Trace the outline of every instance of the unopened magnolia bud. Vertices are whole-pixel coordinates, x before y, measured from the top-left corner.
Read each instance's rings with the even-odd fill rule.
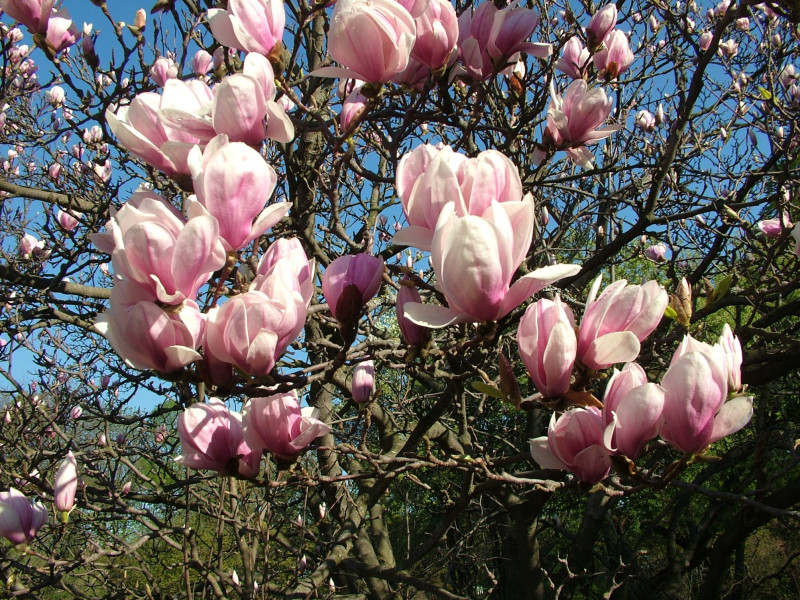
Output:
[[[499,369],[500,388],[507,400],[519,409],[522,399],[518,383],[513,371],[513,366],[501,350],[498,353],[498,363]]]
[[[144,29],[146,25],[146,13],[144,9],[140,8],[137,12],[134,19],[134,27],[140,30]]]
[[[691,322],[692,310],[692,290],[684,276],[679,283],[676,294],[671,295],[670,305],[677,314],[676,320],[683,325],[688,328]]]

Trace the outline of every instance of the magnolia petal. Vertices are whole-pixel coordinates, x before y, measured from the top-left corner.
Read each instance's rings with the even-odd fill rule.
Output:
[[[570,469],[551,452],[547,436],[545,436],[529,440],[530,446],[530,451],[533,458],[542,469],[568,470]]]
[[[738,396],[725,403],[715,417],[713,429],[710,444],[743,428],[751,420],[753,413],[753,397],[745,396]]]
[[[470,317],[447,307],[426,304],[414,303],[405,303],[404,308],[406,318],[417,325],[436,329],[446,327],[453,324],[470,321]]]
[[[423,251],[430,251],[433,239],[434,232],[429,229],[419,226],[407,226],[397,231],[392,238],[392,243],[403,246],[411,246],[419,249]]]
[[[596,370],[603,369],[615,364],[634,361],[640,351],[640,344],[634,333],[627,331],[609,333],[592,341],[581,360],[589,367]]]

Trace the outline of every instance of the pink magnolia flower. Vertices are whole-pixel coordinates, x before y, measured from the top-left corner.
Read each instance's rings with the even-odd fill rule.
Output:
[[[384,268],[383,258],[365,254],[343,256],[332,261],[325,271],[322,278],[322,290],[325,298],[333,315],[340,323],[352,323],[357,319],[366,303],[377,294],[383,278]]]
[[[752,416],[752,397],[738,396],[727,402],[728,376],[720,353],[690,352],[683,355],[672,363],[663,378],[661,385],[666,390],[660,436],[673,447],[685,453],[699,453],[712,443],[743,428]]]
[[[185,83],[176,79],[170,79],[165,84],[163,96],[152,92],[138,94],[129,105],[118,108],[116,112],[106,110],[106,118],[109,126],[124,147],[148,164],[170,176],[190,173],[186,160],[190,150],[197,144],[206,144],[215,134],[212,124],[198,115],[204,106],[209,105],[212,98],[211,90],[201,82]],[[180,121],[175,125],[173,117],[175,110],[179,111]]]
[[[45,242],[36,238],[36,237],[30,234],[24,234],[20,241],[18,253],[22,258],[29,258],[33,255],[42,253],[45,249]]]
[[[92,235],[92,241],[97,247],[112,255],[112,262],[116,273],[146,290],[161,302],[168,304],[179,304],[185,300],[196,298],[199,288],[207,282],[213,272],[225,265],[225,252],[219,240],[219,227],[215,218],[207,215],[194,216],[187,221],[164,199],[153,192],[141,191],[135,193],[105,225],[106,232]]]
[[[448,0],[398,0],[400,4],[406,8],[414,19],[416,30],[416,40],[411,51],[411,57],[431,71],[436,71],[452,64],[456,57],[455,49],[458,41],[459,31],[458,18],[452,3]]]
[[[0,492],[0,534],[13,544],[25,546],[34,539],[39,529],[48,521],[48,510],[38,501],[31,502],[19,491],[11,487],[8,492]]]
[[[648,132],[652,131],[656,125],[656,118],[653,114],[646,110],[641,110],[636,114],[635,121],[636,126],[643,131]]]
[[[647,382],[647,377],[643,369],[635,363],[627,363],[621,372],[615,369],[607,385],[603,399],[604,406],[602,410],[603,420],[606,426],[604,437],[606,448],[613,454],[622,454],[633,460],[639,457],[646,443],[657,436],[660,430],[664,399],[664,390],[659,385]]]
[[[287,201],[265,206],[277,183],[277,174],[256,150],[243,143],[229,143],[226,136],[220,135],[210,142],[203,153],[197,146],[190,152],[189,161],[196,197],[195,201],[189,200],[187,213],[190,217],[206,214],[215,217],[220,224],[219,235],[227,252],[239,250],[279,222],[292,206]]]
[[[459,18],[459,56],[468,75],[476,80],[484,80],[517,61],[521,51],[544,59],[552,53],[552,46],[548,44],[526,42],[538,25],[540,17],[533,10],[519,7],[519,3],[515,2],[500,10],[491,2],[486,1],[473,13],[466,9]]]
[[[698,39],[698,45],[701,50],[706,51],[710,47],[713,37],[713,33],[709,31],[704,31]]]
[[[574,330],[574,319],[571,309],[560,302],[560,297],[556,296],[555,301],[541,299],[529,306],[519,323],[517,339],[521,356],[538,392],[546,398],[557,398],[569,390],[571,377],[577,350],[577,340]]]
[[[116,352],[132,366],[139,369],[153,369],[160,372],[174,372],[202,357],[196,350],[202,341],[205,328],[205,317],[194,300],[185,300],[177,309],[173,307],[166,311],[155,303],[154,297],[127,280],[118,280],[112,290],[110,308],[97,319],[95,327],[98,332],[104,335]]]
[[[258,474],[261,453],[252,449],[245,441],[241,413],[229,410],[219,399],[211,398],[208,404],[198,403],[192,404],[178,417],[178,430],[183,454],[175,459],[178,463],[190,468],[201,470],[208,469],[224,474],[254,477]]]
[[[651,260],[658,263],[664,262],[666,258],[667,246],[663,242],[659,242],[646,248],[644,252],[646,257]]]
[[[179,74],[177,65],[172,58],[164,56],[159,56],[154,62],[149,71],[150,76],[159,87],[164,87],[168,80],[177,78]]]
[[[49,89],[45,94],[46,99],[50,103],[53,108],[58,108],[62,106],[65,100],[66,95],[63,87],[56,85]]]
[[[617,8],[615,4],[611,3],[604,6],[593,15],[586,29],[589,45],[592,48],[597,49],[616,26],[618,14]]]
[[[408,67],[410,54],[416,38],[416,26],[410,13],[399,3],[392,0],[338,0],[334,8],[328,35],[328,53],[343,67],[329,67],[316,70],[313,75],[361,79],[373,83],[387,83]]]
[[[405,317],[405,305],[408,303],[414,303],[421,304],[422,302],[419,292],[415,287],[404,285],[401,286],[397,294],[396,305],[396,315],[400,331],[403,338],[408,345],[421,347],[425,345],[429,338],[429,333],[427,328],[418,325]]]
[[[619,280],[608,286],[599,297],[595,300],[602,278],[598,277],[592,285],[587,300],[583,319],[580,325],[578,339],[578,357],[585,366],[597,370],[604,369],[616,363],[631,362],[639,355],[640,344],[659,324],[669,301],[668,293],[654,279],[642,285],[627,286],[627,280]]]
[[[590,54],[588,49],[584,47],[581,41],[577,36],[573,36],[566,42],[561,57],[555,62],[555,68],[566,74],[573,79],[583,79],[584,69],[590,60]]]
[[[633,53],[630,49],[628,38],[625,33],[619,30],[615,30],[606,36],[604,43],[605,47],[593,56],[593,60],[596,67],[602,78],[606,80],[614,80],[628,68],[635,58]]]
[[[216,134],[226,134],[230,141],[237,141],[252,145],[258,145],[267,137],[283,143],[289,143],[294,137],[294,127],[284,110],[274,99],[276,94],[274,71],[269,61],[263,55],[251,53],[245,58],[243,72],[225,77],[214,89],[214,96],[211,112],[212,123]]]
[[[342,109],[339,118],[340,129],[343,133],[347,134],[351,132],[351,123],[358,120],[368,104],[368,98],[362,92],[359,86],[351,92],[345,99],[342,104]]]
[[[534,220],[533,199],[529,196],[523,201],[493,202],[481,216],[456,214],[455,204],[447,204],[442,211],[435,230],[431,250],[431,263],[436,274],[438,287],[447,299],[449,307],[420,304],[405,305],[406,317],[419,325],[437,328],[460,322],[493,321],[503,317],[529,297],[551,283],[581,271],[578,265],[556,265],[538,269],[522,277],[512,285],[511,281],[518,267],[525,258],[532,241]]]
[[[74,505],[78,482],[77,473],[77,462],[73,453],[69,451],[66,457],[60,465],[55,476],[54,489],[54,502],[56,511],[67,512],[71,511]]]
[[[788,212],[783,211],[780,219],[776,218],[776,219],[763,220],[758,223],[759,229],[768,237],[774,239],[780,238],[784,231],[791,229],[794,226],[789,217]]]
[[[290,268],[283,264],[276,275],[284,274],[272,278],[260,289],[268,291],[251,291],[231,298],[221,306],[209,311],[205,346],[207,360],[232,365],[251,375],[267,375],[273,368],[277,360],[302,330],[306,316],[305,302],[298,290],[296,282],[292,285]]]
[[[610,114],[613,102],[606,95],[602,88],[589,89],[587,83],[582,80],[575,80],[570,84],[562,97],[551,90],[551,102],[548,108],[546,129],[544,135],[545,142],[566,151],[572,161],[586,168],[592,167],[593,156],[585,146],[607,137],[620,130],[623,125],[611,125],[598,130]]]
[[[285,264],[289,266],[293,281],[297,282],[300,293],[304,300],[306,307],[309,306],[315,290],[314,283],[315,261],[308,259],[299,238],[278,238],[268,249],[257,265],[256,277],[250,289],[260,289],[261,277],[269,277],[279,264]]]
[[[203,49],[201,49],[196,52],[191,61],[192,69],[195,75],[201,77],[208,73],[211,69],[213,65],[213,58],[211,54]]]
[[[597,483],[607,477],[611,467],[610,455],[604,444],[604,434],[605,426],[599,409],[592,407],[587,408],[578,408],[567,411],[557,418],[554,412],[551,418],[547,436],[530,440],[530,448],[533,459],[544,469],[571,470],[580,480],[590,483]]]
[[[225,46],[249,52],[269,56],[280,52],[282,48],[282,38],[285,26],[285,10],[283,0],[232,0],[227,3],[228,10],[212,9],[208,11],[208,22],[215,39]]]
[[[359,404],[369,402],[371,399],[375,389],[375,369],[373,360],[369,360],[360,363],[356,366],[353,372],[352,385],[352,396],[354,401]]]
[[[57,213],[56,219],[59,225],[66,231],[73,231],[77,226],[80,220],[83,216],[83,214],[78,212],[66,212],[59,209]]]
[[[418,147],[401,159],[397,171],[397,188],[409,226],[399,231],[394,238],[394,243],[412,246],[429,251],[435,228],[443,207],[454,203],[457,216],[472,215],[480,216],[494,202],[522,201],[522,185],[516,166],[503,154],[494,150],[483,151],[474,158],[468,158],[461,154],[453,152],[449,145],[438,148],[428,145]]]
[[[793,83],[797,81],[800,76],[796,71],[794,64],[789,64],[782,69],[779,75],[779,81],[784,88],[790,88]]]
[[[243,408],[243,423],[245,439],[249,445],[259,452],[264,449],[283,459],[292,459],[304,450],[316,438],[330,433],[330,427],[318,419],[318,410],[308,407],[301,409],[294,390],[288,393],[277,394],[266,397],[252,398]]]
[[[8,16],[24,25],[32,32],[45,34],[47,30],[47,24],[52,12],[56,0],[0,0],[0,6]]]

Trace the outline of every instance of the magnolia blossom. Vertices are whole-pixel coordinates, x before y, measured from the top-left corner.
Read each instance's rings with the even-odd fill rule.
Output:
[[[159,56],[154,62],[149,71],[150,76],[159,87],[163,87],[169,79],[173,79],[177,78],[179,74],[178,70],[178,66],[171,57],[163,56]]]
[[[213,217],[201,214],[186,220],[162,197],[150,191],[138,191],[117,211],[112,213],[112,219],[105,224],[106,232],[92,235],[92,241],[100,249],[112,255],[115,272],[146,290],[161,302],[168,304],[179,304],[185,300],[195,298],[200,287],[207,282],[211,274],[225,265],[225,252],[219,240],[220,235],[218,223]]]
[[[562,98],[551,89],[551,100],[547,114],[547,124],[544,136],[545,141],[558,149],[565,150],[573,162],[587,168],[591,167],[594,157],[585,146],[607,137],[620,130],[623,125],[611,125],[598,130],[610,114],[613,102],[606,95],[602,88],[589,89],[587,83],[581,79],[570,83]]]
[[[222,305],[209,311],[205,348],[207,360],[232,365],[251,375],[267,375],[273,368],[277,360],[302,330],[306,317],[306,305],[295,280],[291,279],[291,271],[288,265],[283,265],[268,282],[263,283],[261,289],[234,296]]]
[[[664,390],[659,385],[647,382],[647,377],[643,369],[635,363],[627,363],[621,372],[615,369],[607,384],[604,396],[602,414],[605,425],[604,442],[607,449],[613,454],[622,454],[633,460],[639,457],[646,443],[657,436],[660,430],[664,399]]]
[[[56,219],[59,225],[66,231],[73,231],[78,225],[80,218],[82,218],[84,214],[77,212],[66,212],[59,209],[57,213]]]
[[[579,331],[578,342],[578,357],[584,365],[594,370],[604,369],[616,363],[633,361],[639,354],[640,344],[656,327],[662,318],[669,300],[667,292],[654,279],[642,285],[627,286],[627,280],[619,280],[608,286],[599,297],[595,300],[602,278],[598,277],[591,287]]]
[[[709,353],[701,351],[693,351],[682,355],[672,363],[660,383],[666,391],[664,400],[663,419],[660,434],[671,446],[685,453],[699,453],[712,443],[743,428],[752,416],[752,397],[738,396],[727,402],[728,377],[721,353]]]
[[[226,136],[220,135],[210,142],[203,153],[197,146],[190,152],[189,159],[196,199],[189,202],[187,212],[189,216],[212,215],[219,223],[219,236],[227,252],[241,249],[279,222],[289,210],[291,203],[281,202],[264,207],[277,182],[277,175],[256,150],[243,143],[229,143]]]
[[[249,445],[259,452],[264,449],[283,459],[292,459],[304,450],[316,438],[330,433],[330,427],[318,419],[319,410],[308,407],[301,409],[294,390],[288,393],[277,394],[266,397],[253,398],[244,406],[242,415],[245,439]]]
[[[493,202],[518,202],[522,200],[522,185],[517,168],[509,158],[495,150],[483,151],[473,158],[468,158],[446,146],[439,148],[429,145],[424,145],[405,155],[398,165],[396,182],[403,209],[410,226],[399,231],[395,236],[394,243],[414,246],[423,250],[429,250],[435,228],[444,205],[454,204],[457,216],[473,215],[481,216]]]
[[[646,257],[651,260],[658,263],[664,262],[666,258],[667,246],[663,242],[659,242],[646,248],[644,252]]]
[[[234,0],[227,3],[227,10],[219,9],[208,10],[208,22],[215,39],[223,45],[249,52],[253,52],[268,56],[274,55],[282,50],[282,40],[285,24],[285,10],[283,0]]]
[[[39,529],[48,521],[48,510],[38,501],[31,502],[19,491],[11,487],[8,492],[0,492],[0,534],[13,544],[25,546],[34,539]]]
[[[596,67],[602,78],[609,80],[614,80],[628,68],[634,59],[633,53],[630,49],[628,38],[625,33],[619,30],[614,30],[605,37],[604,42],[604,48],[598,52],[593,56],[593,60]]]
[[[758,226],[761,231],[768,237],[774,239],[780,238],[783,232],[792,228],[793,224],[790,219],[788,212],[783,211],[780,219],[778,218],[759,221]]]
[[[291,274],[291,279],[297,282],[297,287],[307,307],[309,306],[314,294],[314,282],[315,260],[308,260],[299,238],[286,238],[282,237],[273,242],[259,261],[257,268],[256,277],[250,289],[260,289],[260,285],[267,279],[273,276],[279,264],[287,265]]]
[[[178,430],[183,454],[174,460],[188,468],[213,470],[220,473],[253,477],[257,475],[260,461],[260,452],[255,452],[244,440],[241,413],[229,410],[220,399],[211,398],[207,404],[199,403],[192,404],[178,417]]]
[[[586,29],[586,31],[590,46],[595,49],[601,44],[612,31],[616,25],[618,14],[617,8],[615,4],[611,3],[604,6],[593,15]]]
[[[371,400],[375,387],[375,369],[373,360],[370,360],[359,363],[353,371],[352,386],[351,385],[353,401],[360,404]]]
[[[253,145],[259,145],[266,137],[287,144],[294,138],[294,128],[284,109],[275,101],[276,92],[274,71],[269,61],[260,54],[249,54],[245,59],[242,73],[225,77],[214,89],[214,97],[211,108],[211,117],[214,129],[219,134],[226,134],[230,141],[238,141]]]
[[[406,317],[419,325],[437,328],[460,322],[493,321],[503,317],[529,297],[551,283],[581,271],[578,265],[556,265],[538,269],[522,277],[512,285],[511,280],[519,266],[527,255],[533,237],[534,213],[532,196],[522,201],[494,202],[480,216],[470,215],[458,216],[455,204],[448,204],[443,209],[435,230],[431,250],[431,263],[436,274],[438,287],[447,299],[448,307],[410,303],[405,305]]]
[[[55,0],[0,0],[0,7],[8,16],[26,26],[31,32],[46,33],[47,29],[47,23],[51,15]]]
[[[416,30],[416,40],[411,51],[410,57],[431,71],[436,71],[453,63],[456,57],[455,49],[458,41],[459,32],[458,19],[454,6],[449,0],[398,0],[400,4],[406,8],[414,19]]]
[[[517,338],[520,354],[537,390],[544,398],[556,398],[568,391],[577,350],[577,340],[574,330],[574,319],[571,309],[562,303],[558,295],[554,301],[542,299],[529,306],[519,323]]]
[[[548,429],[548,436],[530,440],[530,448],[533,459],[544,469],[570,470],[581,480],[590,483],[597,483],[607,476],[611,467],[610,455],[604,444],[605,425],[600,410],[594,407],[571,409],[557,418],[553,413]]]
[[[210,89],[203,82],[187,83],[171,78],[165,83],[163,95],[150,92],[138,94],[129,105],[120,107],[114,113],[110,108],[106,112],[106,118],[109,126],[124,147],[148,164],[171,176],[178,174],[189,174],[187,159],[190,150],[197,144],[206,144],[215,134],[212,124],[197,116],[204,113],[213,96]],[[179,110],[181,114],[196,115],[191,119],[182,119],[178,123],[169,118],[172,110]]]
[[[502,9],[498,9],[493,2],[487,1],[480,5],[473,13],[466,9],[459,18],[459,56],[468,75],[475,79],[482,80],[516,62],[522,52],[541,58],[547,58],[552,52],[552,46],[548,44],[526,42],[539,24],[539,16],[533,10],[519,7],[516,2]]]
[[[177,307],[172,307],[167,311],[156,304],[154,297],[128,280],[123,279],[116,282],[111,295],[110,308],[96,319],[95,329],[105,336],[116,352],[132,366],[139,369],[153,369],[160,372],[173,372],[201,358],[197,350],[202,341],[205,328],[205,317],[194,300],[186,300]]]
[[[636,114],[635,121],[637,127],[643,131],[648,132],[652,131],[656,125],[656,118],[653,114],[646,110],[641,110]]]
[[[590,59],[590,53],[577,36],[573,36],[568,40],[564,46],[562,54],[555,64],[555,68],[566,74],[573,79],[581,79],[583,76],[583,70]]]
[[[351,92],[344,100],[342,104],[342,109],[339,118],[340,130],[345,133],[350,133],[355,126],[351,124],[357,122],[367,105],[368,99],[361,91],[361,86]]]
[[[406,69],[416,37],[416,28],[413,17],[401,4],[392,0],[338,0],[335,5],[328,34],[328,53],[343,67],[329,67],[316,70],[314,75],[360,79],[373,83],[385,83]]]
[[[57,511],[66,512],[71,511],[74,505],[78,482],[77,475],[77,462],[73,453],[69,451],[66,458],[61,463],[56,473],[54,485],[54,503]]]
[[[191,64],[194,74],[200,77],[204,76],[213,67],[213,58],[211,54],[203,49],[199,49],[192,58]]]
[[[36,237],[30,234],[26,234],[22,236],[19,244],[19,248],[18,252],[21,257],[28,258],[35,254],[39,254],[45,250],[45,242],[36,238]]]
[[[345,255],[332,261],[325,271],[322,278],[322,290],[332,314],[339,322],[346,323],[354,322],[367,302],[378,293],[383,277],[384,269],[384,262],[382,258],[366,254]]]

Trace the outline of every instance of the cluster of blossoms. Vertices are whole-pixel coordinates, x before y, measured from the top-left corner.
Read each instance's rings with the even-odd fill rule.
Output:
[[[176,459],[182,465],[196,469],[206,469],[226,474],[253,477],[258,475],[262,452],[266,450],[282,461],[291,462],[317,437],[326,435],[331,428],[317,419],[318,410],[310,408],[300,408],[296,392],[287,393],[251,398],[244,407],[242,413],[230,410],[220,400],[212,399],[209,403],[192,405],[181,414],[178,420],[178,428],[183,454]]]
[[[449,0],[376,0],[368,2],[344,0],[336,3],[332,17],[328,41],[330,55],[342,66],[319,69],[315,74],[326,76],[358,79],[374,84],[393,82],[421,88],[431,76],[440,77],[459,60],[461,64],[451,77],[460,75],[483,81],[517,62],[521,51],[543,58],[551,53],[551,45],[527,42],[539,23],[539,16],[532,9],[521,8],[517,1],[500,10],[492,2],[483,2],[474,13],[466,11],[458,18]]]
[[[203,149],[218,135],[225,135],[229,141],[257,145],[267,139],[289,143],[294,137],[294,128],[283,107],[276,102],[275,76],[272,66],[265,57],[251,52],[244,61],[243,72],[228,76],[212,88],[201,78],[185,81],[175,78],[163,79],[163,93],[147,92],[139,94],[127,105],[106,113],[109,126],[124,146],[139,158],[170,176],[193,175],[189,163],[189,153],[196,145]]]
[[[502,318],[534,294],[553,282],[580,272],[578,265],[552,265],[528,273],[512,284],[512,278],[527,256],[533,237],[535,215],[532,196],[523,196],[521,180],[514,164],[500,152],[488,150],[473,158],[454,152],[451,148],[422,145],[403,158],[397,168],[397,189],[409,225],[395,233],[394,242],[428,251],[439,289],[447,300],[448,307],[406,301],[403,306],[404,319],[421,326],[435,328],[462,322],[495,321]]]
[[[13,487],[6,492],[0,492],[0,534],[21,550],[25,549],[48,519],[48,512],[44,505],[38,501],[31,502],[23,493]],[[55,511],[60,517],[61,522],[66,523],[70,512],[74,507],[78,485],[77,462],[71,450],[60,464],[55,476],[53,488],[53,500]]]
[[[667,293],[653,280],[641,286],[629,286],[622,279],[611,285],[595,300],[600,281],[598,277],[590,292],[584,315],[576,334],[573,313],[559,299],[539,301],[529,307],[520,323],[518,337],[520,353],[537,390],[547,399],[557,399],[573,391],[575,367],[585,375],[621,363],[626,363],[621,372],[615,369],[606,386],[601,407],[571,408],[557,417],[554,413],[546,436],[531,440],[531,454],[541,467],[572,471],[581,481],[597,483],[609,474],[612,464],[611,457],[617,455],[633,460],[639,458],[648,442],[659,436],[678,451],[691,454],[702,453],[712,443],[739,430],[748,423],[752,415],[752,398],[741,394],[742,348],[726,323],[719,341],[714,347],[687,336],[677,350],[659,385],[648,381],[645,371],[635,361],[642,341],[656,328],[668,303]]]

